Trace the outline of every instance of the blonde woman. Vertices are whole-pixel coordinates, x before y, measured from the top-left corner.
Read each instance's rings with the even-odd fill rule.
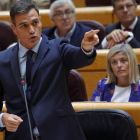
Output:
[[[107,78],[103,79],[100,81],[98,83],[97,87],[94,92],[92,96],[91,101],[98,101],[117,102],[139,102],[140,100],[140,92],[139,75],[138,64],[136,56],[132,49],[132,47],[128,44],[119,44],[110,49],[110,50],[107,56]]]

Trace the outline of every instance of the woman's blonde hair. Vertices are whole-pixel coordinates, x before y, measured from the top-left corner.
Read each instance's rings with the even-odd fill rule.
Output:
[[[107,56],[107,79],[106,84],[108,84],[114,82],[116,83],[117,77],[115,76],[113,71],[111,67],[111,57],[116,54],[120,52],[121,52],[127,56],[129,63],[129,80],[130,84],[135,83],[137,83],[139,80],[139,72],[137,59],[135,54],[132,48],[129,44],[118,44],[111,48]]]

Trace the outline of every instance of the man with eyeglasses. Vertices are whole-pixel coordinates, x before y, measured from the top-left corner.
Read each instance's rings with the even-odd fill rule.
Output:
[[[50,7],[50,17],[52,21],[55,26],[51,28],[42,29],[44,30],[41,32],[47,36],[52,39],[57,38],[63,37],[67,38],[67,39],[70,43],[71,44],[75,46],[81,47],[81,43],[82,39],[84,36],[85,32],[90,31],[92,28],[86,26],[82,24],[76,23],[75,20],[75,7],[72,1],[70,0],[57,0],[53,2]]]
[[[106,36],[99,47],[101,49],[105,49],[105,48],[109,49],[115,45],[121,43],[126,43],[130,44],[133,48],[140,48],[140,27],[139,29],[140,24],[140,20],[136,15],[137,5],[136,0],[112,0],[112,4],[114,9],[113,12],[117,17],[119,21],[119,22],[112,24],[108,25],[106,28]]]

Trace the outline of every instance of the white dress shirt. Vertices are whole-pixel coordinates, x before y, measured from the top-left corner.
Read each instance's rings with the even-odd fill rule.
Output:
[[[101,45],[102,43],[102,48],[105,49],[107,48],[108,42],[106,38],[107,37],[105,37],[102,42]],[[134,21],[129,27],[132,31],[133,30],[137,22],[138,18],[136,17]],[[134,37],[130,37],[124,41],[126,42],[124,43],[129,43],[132,39]],[[126,28],[122,25],[121,24],[121,29],[124,30]]]
[[[112,99],[111,97],[111,102],[128,102],[129,100],[130,95],[131,91],[131,85],[127,87],[119,87],[116,85],[115,84],[115,89]]]

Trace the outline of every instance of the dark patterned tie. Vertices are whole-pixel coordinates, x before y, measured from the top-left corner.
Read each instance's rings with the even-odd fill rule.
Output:
[[[26,93],[28,101],[30,100],[31,90],[31,73],[32,67],[34,63],[33,62],[32,56],[34,52],[32,50],[28,50],[27,52],[27,56],[26,67],[26,77],[27,89]]]
[[[129,28],[125,28],[124,31],[131,31],[133,30]]]

